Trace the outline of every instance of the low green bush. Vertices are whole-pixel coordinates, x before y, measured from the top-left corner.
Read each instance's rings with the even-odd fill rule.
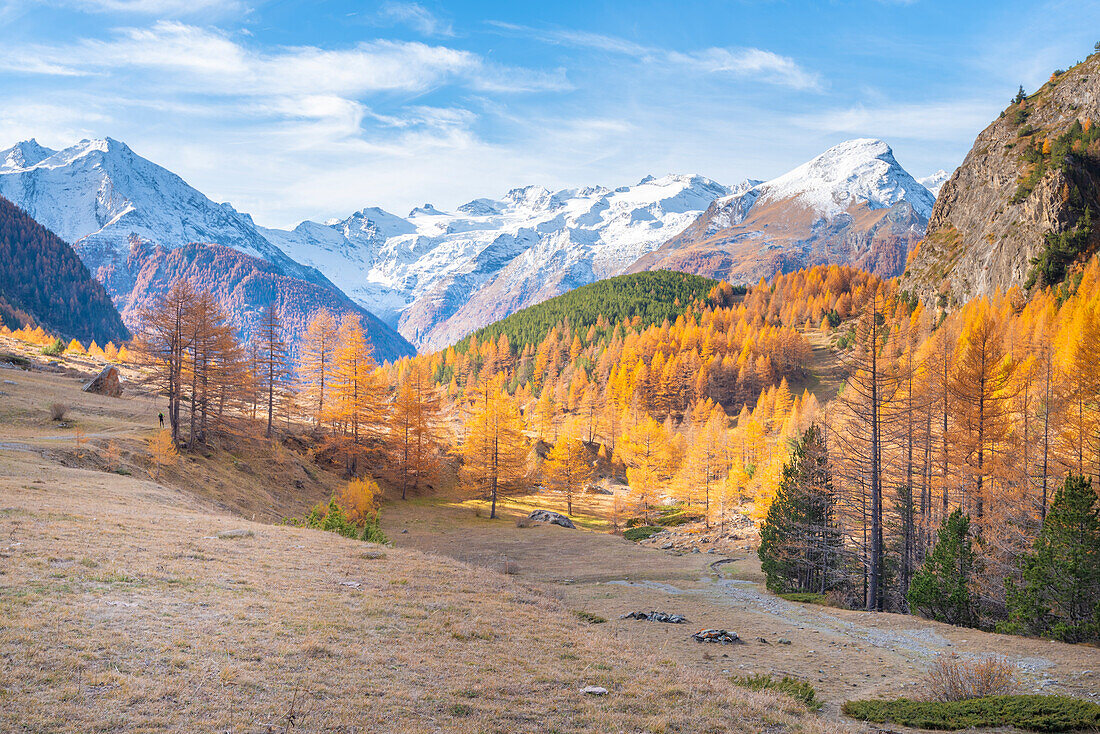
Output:
[[[304,519],[290,518],[285,520],[286,524],[338,533],[345,537],[356,538],[369,543],[388,544],[388,539],[379,526],[380,512],[360,525],[348,519],[343,509],[333,496],[328,503],[319,503],[312,508],[310,514]]]
[[[648,539],[664,529],[662,527],[653,525],[643,525],[630,528],[624,531],[623,536],[626,540],[637,541]]]
[[[815,710],[821,708],[822,704],[817,698],[815,690],[810,683],[786,676],[780,679],[776,679],[766,674],[738,676],[731,679],[735,684],[755,691],[772,690],[785,694],[804,704],[808,709]]]
[[[814,604],[828,606],[829,602],[825,594],[813,592],[792,592],[788,593],[782,593],[778,595],[784,599],[792,602]]]
[[[597,624],[606,623],[607,619],[603,617],[587,611],[579,610],[574,610],[573,614],[579,619],[590,624]]]
[[[46,356],[58,356],[64,353],[67,345],[60,339],[56,339],[54,342],[42,348],[41,353]]]
[[[1007,695],[948,702],[916,701],[907,699],[887,700],[858,700],[846,702],[842,708],[843,713],[854,718],[875,723],[889,723],[923,729],[942,730],[956,730],[983,727],[1013,726],[1024,730],[1042,732],[1065,732],[1100,728],[1100,704],[1062,696],[1036,695]]]

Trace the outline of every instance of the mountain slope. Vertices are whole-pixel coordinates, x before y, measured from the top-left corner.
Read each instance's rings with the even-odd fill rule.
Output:
[[[702,177],[669,175],[614,189],[591,187],[554,192],[533,186],[511,190],[500,200],[482,198],[469,202],[454,212],[442,212],[429,205],[416,208],[404,219],[374,208],[366,209],[345,220],[324,225],[306,221],[291,232],[263,230],[265,235],[293,258],[318,268],[360,303],[367,303],[417,345],[427,348],[441,347],[517,310],[616,273],[685,227],[716,197],[730,193],[728,188]]]
[[[689,274],[664,271],[655,271],[613,277],[579,287],[567,293],[526,308],[475,332],[472,336],[481,342],[489,339],[496,340],[503,333],[514,350],[540,343],[550,329],[566,321],[574,331],[584,332],[602,320],[612,326],[637,317],[643,326],[661,323],[665,320],[673,321],[696,301],[707,301],[710,291],[719,283],[711,279]]]
[[[137,155],[123,143],[107,138],[82,141],[61,151],[50,150],[30,140],[0,152],[0,193],[12,199],[37,221],[72,242],[76,252],[106,288],[125,319],[133,326],[140,305],[149,303],[169,282],[162,278],[137,278],[145,264],[132,262],[134,244],[139,254],[209,242],[241,252],[247,259],[233,258],[213,247],[204,259],[206,267],[231,268],[204,274],[200,280],[217,283],[225,296],[230,290],[237,296],[225,304],[235,310],[256,311],[268,302],[240,300],[247,294],[280,302],[290,323],[307,322],[314,304],[335,303],[342,309],[352,308],[344,295],[321,273],[290,258],[264,236],[248,215],[240,213],[228,204],[216,204],[173,173]],[[385,324],[373,318],[365,322],[382,358],[392,359],[412,352],[411,346]],[[254,270],[264,273],[269,289],[241,289]],[[298,302],[293,295],[310,292],[312,296]],[[249,322],[246,315],[234,314],[241,325]],[[189,257],[202,248],[189,248]]]
[[[324,307],[339,317],[348,312],[359,315],[365,332],[370,336],[378,361],[413,355],[416,351],[399,335],[338,290],[286,275],[274,264],[231,248],[213,244],[191,243],[181,247],[169,248],[135,240],[122,269],[112,269],[107,278],[108,285],[116,278],[134,284],[121,315],[129,323],[139,323],[141,311],[153,304],[157,296],[179,280],[188,280],[195,288],[210,291],[228,312],[231,322],[245,338],[253,337],[260,323],[261,310],[269,304],[274,306],[289,335],[299,335],[304,332],[312,315]]]
[[[632,271],[660,268],[680,270],[745,283],[803,267],[826,263],[851,264],[883,277],[900,274],[908,249],[920,239],[936,198],[897,163],[889,146],[879,140],[859,139],[842,143],[778,178],[746,188],[713,202],[707,210],[681,233],[631,266]]]
[[[0,321],[14,329],[32,321],[51,333],[87,342],[94,340],[102,344],[112,341],[120,343],[129,339],[129,333],[102,285],[94,279],[71,247],[8,200],[0,196]]]
[[[1100,121],[1100,54],[1095,54],[1063,74],[1055,75],[1033,95],[1014,102],[978,136],[967,157],[942,188],[928,225],[928,234],[910,260],[901,285],[928,301],[961,302],[1002,289],[1056,283],[1078,262],[1097,248],[1095,225],[1100,216],[1100,132],[1092,126]]]

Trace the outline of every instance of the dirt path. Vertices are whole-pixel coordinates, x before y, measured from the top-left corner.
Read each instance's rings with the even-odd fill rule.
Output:
[[[550,527],[516,528],[513,517],[494,521],[474,517],[469,511],[436,507],[397,506],[387,509],[385,527],[397,543],[449,556],[477,565],[498,567],[504,558],[520,578],[551,588],[575,609],[604,617],[621,644],[635,646],[668,660],[688,661],[713,672],[728,674],[768,673],[794,676],[812,682],[831,711],[850,698],[914,696],[919,694],[923,672],[937,653],[969,655],[1002,654],[1018,664],[1025,689],[1100,699],[1100,649],[999,635],[940,624],[905,615],[868,613],[788,602],[765,591],[760,581],[759,563],[750,553],[734,559],[706,554],[675,555],[637,545],[608,534]],[[700,628],[725,628],[736,632],[746,644],[731,646],[697,644],[689,636]],[[635,611],[685,614],[690,624],[680,625],[619,619],[622,614]]]

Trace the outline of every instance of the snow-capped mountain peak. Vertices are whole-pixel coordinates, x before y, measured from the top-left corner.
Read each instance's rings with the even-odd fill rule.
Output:
[[[26,141],[22,141],[5,150],[0,150],[0,172],[6,172],[29,168],[54,155],[57,151],[45,147],[39,144],[36,139],[32,138]]]
[[[781,176],[761,185],[760,200],[775,201],[796,198],[823,216],[835,216],[855,203],[864,203],[873,209],[890,207],[904,199],[924,218],[930,216],[935,198],[898,164],[889,145],[880,140],[865,138],[843,142]]]
[[[636,260],[682,230],[717,197],[729,194],[729,189],[700,175],[670,175],[644,178],[637,185],[614,188],[592,186],[554,191],[536,184],[512,189],[499,198],[477,198],[448,213],[427,205],[414,209],[404,220],[372,207],[328,227],[306,222],[290,232],[264,229],[266,236],[297,261],[316,267],[365,307],[375,311],[422,346],[442,346],[495,319],[579,285],[622,272]]]
[[[917,181],[927,188],[934,196],[938,196],[940,190],[951,174],[943,169],[940,169],[935,172],[925,177],[918,178]]]

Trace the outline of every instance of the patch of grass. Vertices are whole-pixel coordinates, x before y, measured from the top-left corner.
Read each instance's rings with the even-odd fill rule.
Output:
[[[663,530],[663,527],[652,525],[645,525],[627,529],[623,533],[624,538],[635,542],[649,538]]]
[[[593,613],[581,610],[573,610],[573,614],[579,619],[590,624],[599,624],[607,622],[607,619]]]
[[[473,710],[471,706],[461,703],[454,703],[449,708],[449,712],[452,716],[459,717],[465,717],[470,715]]]
[[[780,597],[788,601],[799,603],[805,603],[829,606],[827,595],[813,592],[790,592],[778,594]]]
[[[703,519],[701,514],[688,511],[681,506],[674,505],[661,512],[655,522],[655,524],[665,527],[673,527],[686,524],[695,521]]]
[[[766,674],[755,674],[746,676],[736,676],[731,679],[735,684],[756,691],[771,690],[785,694],[804,704],[809,710],[816,710],[821,708],[823,704],[816,696],[816,691],[810,683],[786,676],[780,679],[776,679]]]
[[[916,701],[907,699],[887,700],[859,700],[846,702],[842,708],[843,713],[854,718],[875,723],[890,723],[924,729],[945,730],[1011,726],[1030,731],[1047,732],[1065,732],[1100,728],[1100,705],[1070,697],[1041,695],[1013,695],[1009,696],[995,696],[950,702]]]

